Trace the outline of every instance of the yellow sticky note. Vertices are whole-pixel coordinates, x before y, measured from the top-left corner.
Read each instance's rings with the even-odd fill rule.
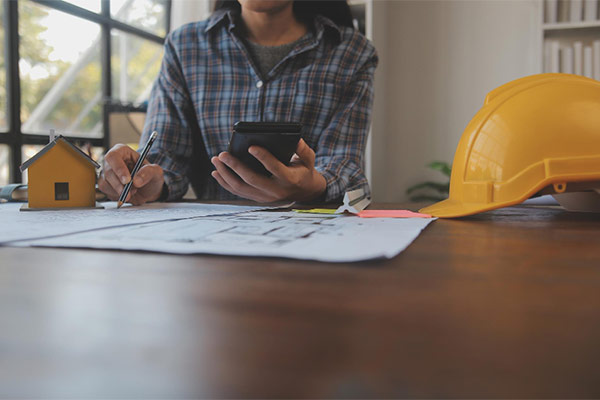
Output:
[[[313,209],[305,210],[297,209],[293,209],[294,212],[300,213],[319,214],[335,214],[336,209],[322,209],[317,208]]]

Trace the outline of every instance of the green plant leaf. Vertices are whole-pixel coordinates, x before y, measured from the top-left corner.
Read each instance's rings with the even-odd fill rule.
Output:
[[[410,187],[406,190],[406,194],[410,194],[416,190],[423,189],[430,189],[438,192],[441,194],[447,194],[449,191],[449,183],[442,183],[432,182],[428,181],[414,185]]]
[[[447,162],[439,161],[434,161],[429,164],[428,167],[434,170],[440,171],[442,173],[446,176],[450,177],[451,173],[451,166]]]

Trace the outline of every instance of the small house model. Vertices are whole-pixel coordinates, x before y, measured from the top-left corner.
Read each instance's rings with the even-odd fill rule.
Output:
[[[51,134],[50,143],[20,166],[21,172],[28,170],[28,209],[53,208],[95,207],[95,199],[96,168],[100,166],[87,155],[61,135],[55,136]]]

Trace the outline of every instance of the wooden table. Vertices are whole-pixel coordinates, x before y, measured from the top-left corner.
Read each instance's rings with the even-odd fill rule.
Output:
[[[392,260],[341,265],[312,262],[208,256],[186,256],[106,251],[0,248],[0,397],[117,397],[121,398],[248,397],[436,397],[600,397],[600,214],[569,213],[555,209],[514,207],[460,219],[436,221],[403,253]]]

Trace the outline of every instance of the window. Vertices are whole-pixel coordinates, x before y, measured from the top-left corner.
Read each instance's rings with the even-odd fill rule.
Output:
[[[44,146],[42,145],[26,145],[22,147],[21,152],[21,158],[24,162],[25,161],[29,159],[39,152]],[[28,175],[26,171],[25,171],[21,173],[21,177],[20,182],[27,184],[28,180]]]
[[[166,34],[166,20],[164,16],[169,3],[165,0],[110,0],[111,10],[111,14],[113,18],[120,21],[151,32],[162,37]]]
[[[0,187],[9,183],[9,168],[8,170],[9,162],[9,147],[6,145],[0,145]]]
[[[0,183],[25,181],[26,176],[21,176],[19,166],[48,142],[48,131],[52,129],[91,151],[96,160],[100,157],[108,144],[107,103],[115,101],[137,103],[146,101],[159,70],[163,52],[162,46],[169,27],[170,0],[17,0],[0,2],[0,15],[4,23],[0,27],[0,54],[6,54],[0,61]]]
[[[55,200],[69,200],[69,183],[67,182],[55,182]]]
[[[51,128],[64,135],[87,137],[102,137],[102,105],[100,55],[100,26],[95,23],[27,1],[19,1],[19,33],[21,38],[19,52],[21,57],[19,61],[21,84],[21,111],[22,133],[46,135]],[[33,23],[35,27],[29,26]]]
[[[163,50],[162,46],[157,44],[117,30],[113,30],[111,37],[112,38],[111,57],[113,91],[113,98],[120,100],[122,102],[128,102],[139,103],[148,98],[150,89],[153,82],[159,71],[163,54]]]
[[[65,2],[71,3],[80,7],[91,11],[96,13],[100,13],[101,11],[101,0],[65,0]]]

